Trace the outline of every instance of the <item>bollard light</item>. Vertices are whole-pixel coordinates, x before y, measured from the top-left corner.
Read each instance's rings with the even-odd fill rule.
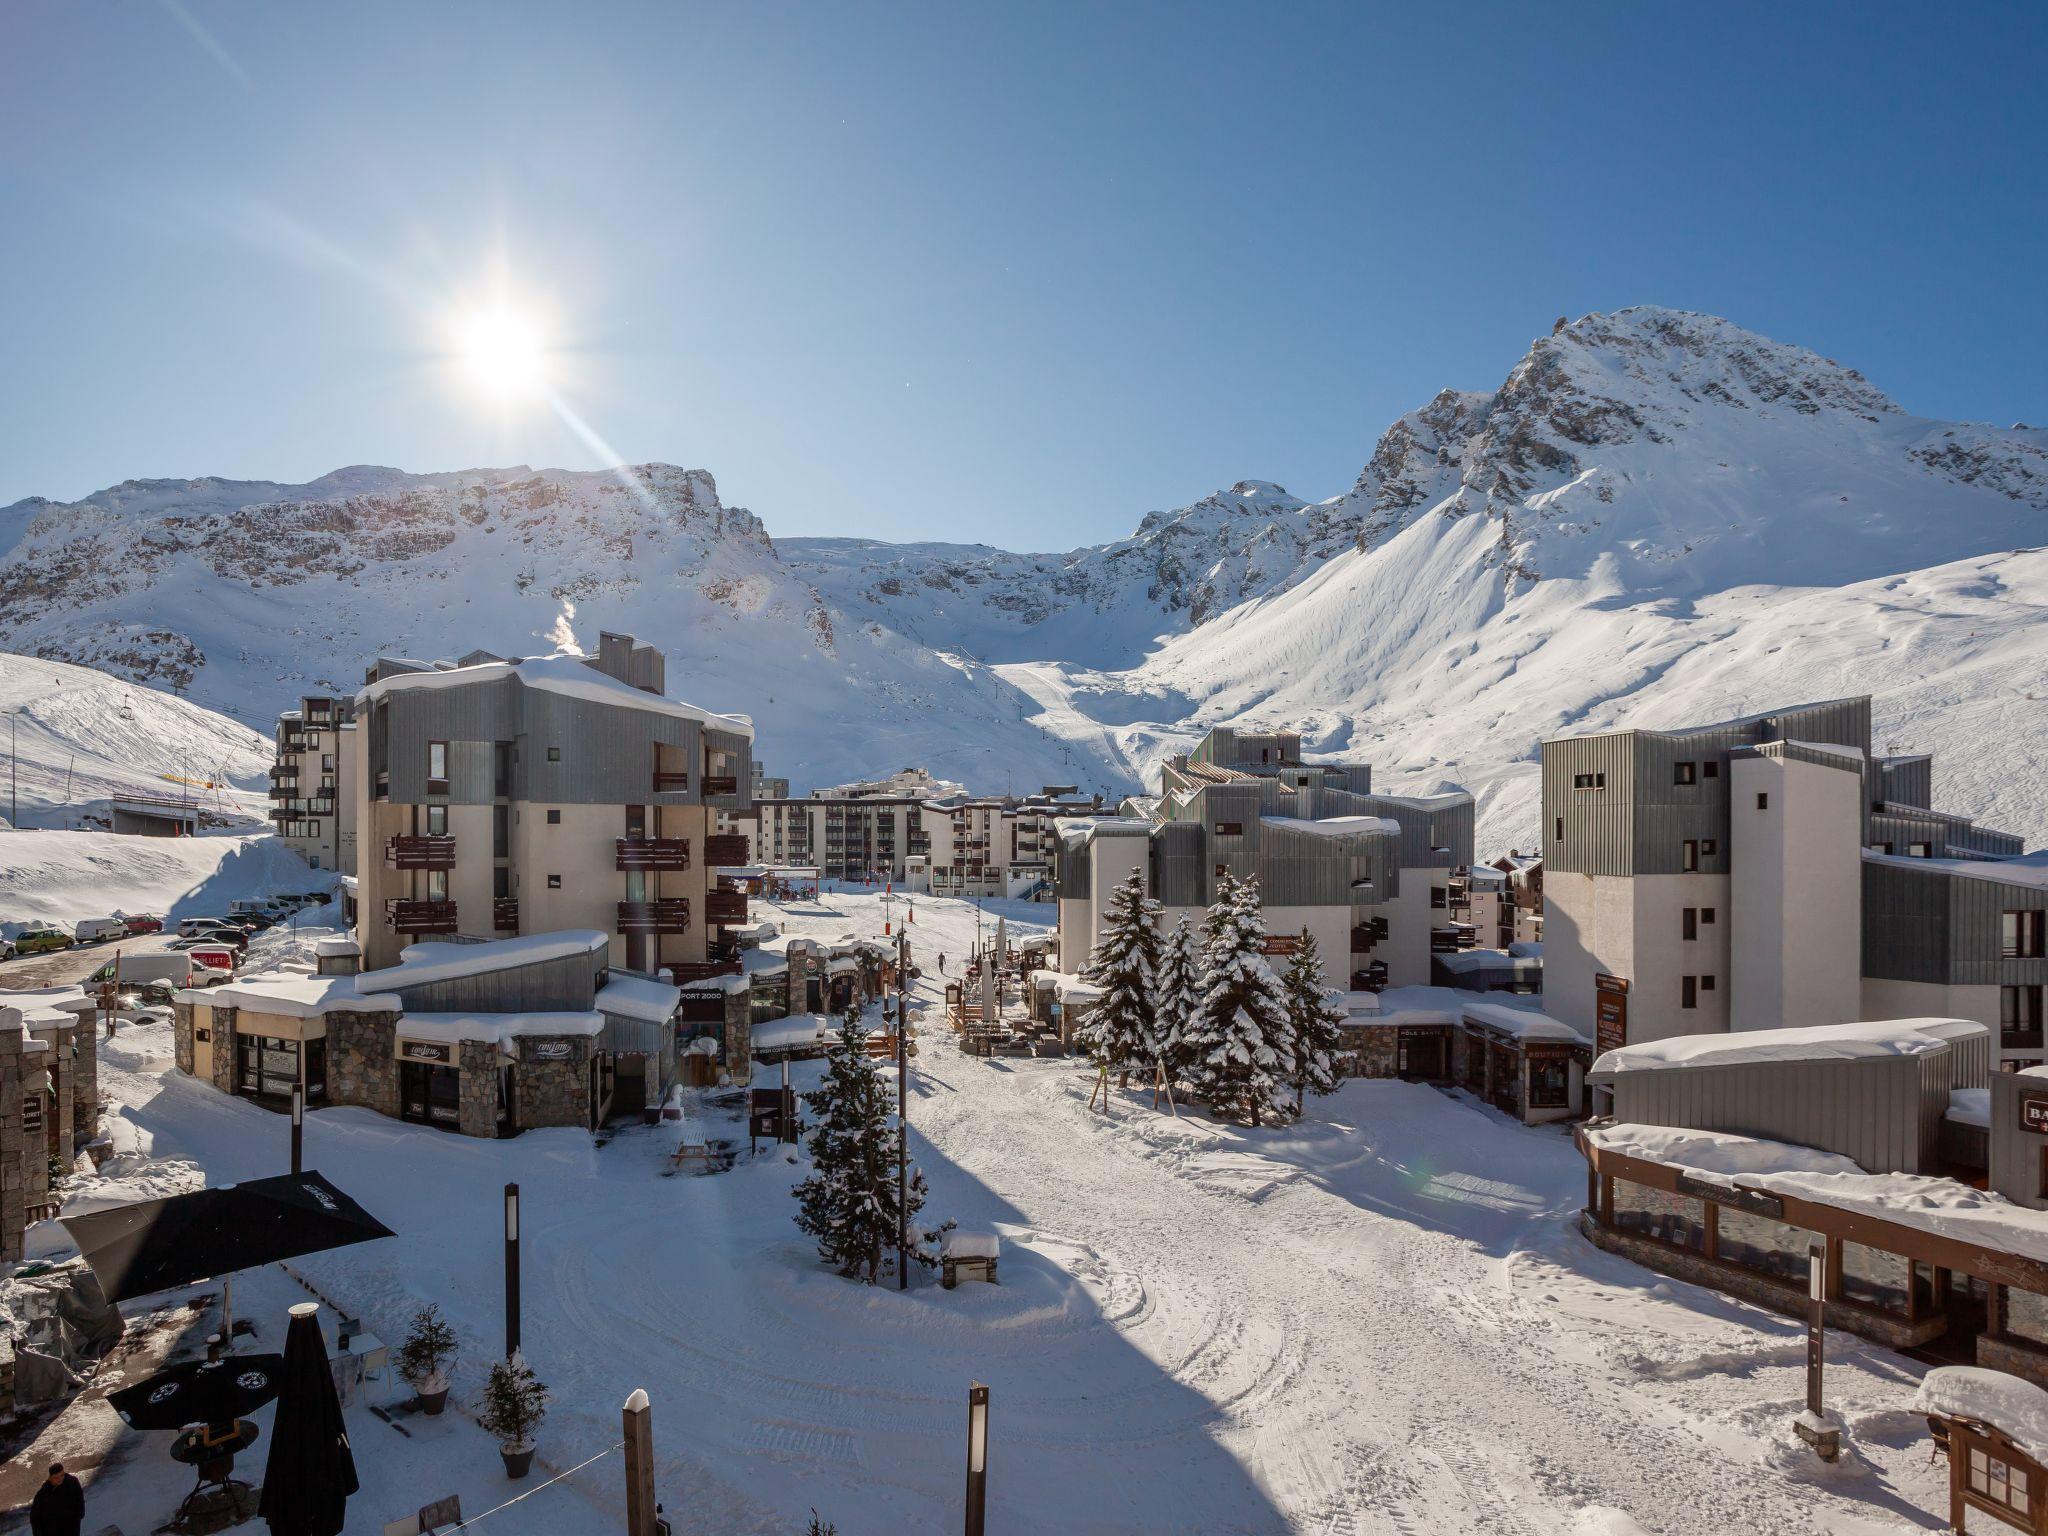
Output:
[[[989,1388],[979,1382],[970,1384],[968,1404],[968,1468],[964,1536],[983,1536],[984,1527]]]
[[[504,1188],[505,1262],[505,1356],[509,1360],[518,1353],[520,1346],[520,1261],[519,1238],[519,1191],[517,1183],[508,1183]]]

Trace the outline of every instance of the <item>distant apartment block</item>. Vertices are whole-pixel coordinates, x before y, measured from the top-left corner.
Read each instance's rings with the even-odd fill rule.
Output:
[[[718,871],[747,863],[746,839],[714,832],[716,814],[747,811],[753,734],[749,721],[708,712],[664,696],[665,658],[627,635],[604,634],[596,657],[501,658],[478,651],[453,664],[382,660],[354,700],[353,748],[358,857],[358,927],[365,969],[389,968],[414,940],[596,930],[610,935],[607,963],[643,972],[669,968],[679,980],[737,967],[738,945],[729,930],[747,923],[747,896],[723,883]]]
[[[354,729],[352,700],[315,694],[301,699],[299,708],[281,714],[277,724],[274,762],[269,774],[270,817],[279,837],[316,869],[352,874],[356,868],[356,807],[350,748]]]
[[[1931,808],[1930,759],[1871,755],[1869,697],[1851,697],[1676,731],[1635,730],[1551,740],[1543,745],[1545,984],[1547,1006],[1570,1024],[1596,1025],[1603,1048],[1681,1035],[1923,1016],[1971,1018],[2000,1031],[2000,1060],[2007,1065],[2042,1059],[2040,995],[2048,970],[2040,942],[2040,914],[2048,905],[2048,871],[2013,836]]]
[[[1076,972],[1094,948],[1108,896],[1134,870],[1144,870],[1149,894],[1162,904],[1162,925],[1169,928],[1184,914],[1200,920],[1224,874],[1257,879],[1276,955],[1305,927],[1315,935],[1331,985],[1360,991],[1430,983],[1432,955],[1457,950],[1462,940],[1449,906],[1453,872],[1472,863],[1475,803],[1463,791],[1420,797],[1374,794],[1368,764],[1304,762],[1299,732],[1244,732],[1218,727],[1190,752],[1163,765],[1159,795],[1130,798],[1117,818],[1075,819],[1060,831],[1056,863],[1061,967]]]

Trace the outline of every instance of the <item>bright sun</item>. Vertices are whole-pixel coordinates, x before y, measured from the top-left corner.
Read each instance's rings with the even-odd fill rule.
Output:
[[[548,351],[542,331],[534,316],[499,300],[487,305],[466,310],[456,317],[453,328],[454,351],[471,384],[487,394],[505,401],[541,394],[548,386]]]

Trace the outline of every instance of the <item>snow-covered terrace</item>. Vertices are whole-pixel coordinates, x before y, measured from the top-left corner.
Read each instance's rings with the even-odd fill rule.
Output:
[[[1902,1019],[1858,1023],[1678,1036],[1607,1051],[1594,1064],[1591,1075],[1595,1081],[1623,1073],[1775,1062],[1806,1062],[1923,1054],[1940,1050],[1952,1040],[1988,1034],[1987,1027],[1974,1021],[1951,1019]]]

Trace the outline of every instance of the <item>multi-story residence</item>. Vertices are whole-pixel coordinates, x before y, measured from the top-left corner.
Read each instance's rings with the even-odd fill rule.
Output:
[[[1508,897],[1513,909],[1513,942],[1539,945],[1543,937],[1544,904],[1543,891],[1543,861],[1539,855],[1521,855],[1517,849],[1494,861],[1491,867],[1506,875],[1508,882]]]
[[[751,777],[752,724],[665,698],[662,654],[628,636],[604,634],[598,656],[504,659],[477,652],[452,665],[380,660],[355,700],[358,857],[358,930],[366,969],[384,969],[415,939],[596,930],[610,935],[608,963],[645,972],[667,967],[682,979],[733,966],[739,949],[727,930],[747,921],[745,893],[722,887],[717,871],[747,863],[746,839],[713,832],[716,812],[745,812]]]
[[[354,729],[351,699],[317,695],[302,697],[299,708],[280,715],[276,733],[276,759],[270,771],[271,818],[281,840],[303,856],[313,869],[355,873],[356,786],[351,776],[351,743]]]
[[[926,801],[961,788],[913,767],[884,779],[858,781],[817,790],[809,797],[789,798],[787,780],[763,781],[781,787],[781,796],[756,799],[748,832],[751,862],[767,865],[793,865],[818,868],[825,878],[840,880],[904,881],[909,859],[929,852],[923,814]]]
[[[1257,880],[1276,954],[1304,927],[1314,934],[1332,983],[1362,990],[1430,983],[1432,954],[1458,948],[1459,934],[1448,907],[1452,871],[1472,863],[1473,797],[1461,791],[1422,797],[1373,794],[1369,765],[1304,762],[1296,732],[1244,733],[1217,727],[1191,752],[1162,766],[1159,796],[1128,799],[1119,818],[1074,819],[1062,828],[1056,861],[1061,968],[1076,972],[1094,947],[1105,903],[1133,869],[1141,869],[1167,928],[1185,914],[1200,920],[1223,873]]]
[[[1942,1014],[1999,1026],[2003,1010],[2013,1014],[2011,1060],[2041,1044],[2025,987],[2048,979],[2048,962],[2024,953],[2033,943],[2026,913],[2048,905],[2016,838],[1928,808],[1929,759],[1871,757],[1869,697],[1852,697],[1678,731],[1635,730],[1552,740],[1543,745],[1545,988],[1549,1008],[1569,1024],[1596,1024],[1602,1048],[1680,1035]],[[2008,925],[2018,954],[2002,955]]]
[[[1450,890],[1451,911],[1454,919],[1468,930],[1471,944],[1478,948],[1505,949],[1514,942],[1514,910],[1512,889],[1506,872],[1492,865],[1479,864],[1453,872]]]

